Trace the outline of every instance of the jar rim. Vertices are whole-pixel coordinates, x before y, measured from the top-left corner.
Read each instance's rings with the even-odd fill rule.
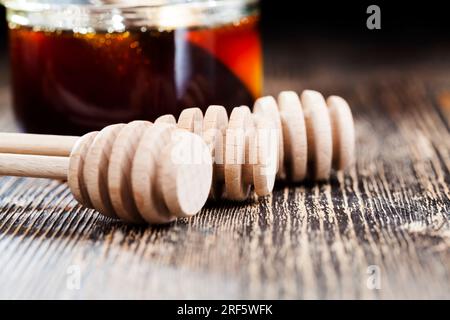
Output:
[[[31,26],[38,29],[51,31],[56,30],[72,30],[83,33],[90,33],[103,30],[110,32],[122,32],[131,27],[155,28],[169,30],[182,27],[197,27],[235,23],[248,16],[259,13],[258,6],[259,0],[127,0],[33,0],[0,0],[7,7],[7,17],[10,27],[21,26]],[[108,2],[108,6],[101,4]]]
[[[58,8],[73,6],[85,9],[103,9],[107,10],[114,9],[137,8],[156,8],[170,5],[187,4],[215,5],[213,6],[224,5],[232,3],[256,3],[260,0],[61,0],[0,0],[0,4],[2,4],[7,8],[25,11],[33,11],[41,9]]]

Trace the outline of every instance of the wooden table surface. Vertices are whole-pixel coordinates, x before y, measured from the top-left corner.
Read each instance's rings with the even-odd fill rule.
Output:
[[[208,206],[196,217],[164,227],[134,227],[105,218],[76,204],[65,184],[49,180],[0,177],[0,298],[195,298],[244,298],[450,298],[450,133],[450,47],[439,43],[425,47],[401,47],[383,52],[371,44],[348,47],[344,44],[310,40],[292,52],[289,42],[272,43],[266,55],[266,93],[274,94],[283,89],[302,90],[309,87],[327,94],[340,94],[349,100],[354,112],[357,134],[357,164],[347,173],[334,175],[329,184],[278,185],[273,195],[261,201],[237,205],[229,203]],[[0,80],[0,130],[15,130],[10,105],[8,82],[2,73]],[[80,275],[80,287],[77,288],[76,275]]]

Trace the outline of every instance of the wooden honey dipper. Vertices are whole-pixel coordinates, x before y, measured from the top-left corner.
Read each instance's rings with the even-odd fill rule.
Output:
[[[204,116],[199,108],[185,109],[181,114],[178,121],[171,115],[166,115],[157,119],[155,123],[161,122],[177,126],[202,136],[210,148],[214,161],[212,191],[209,197],[216,199],[223,198],[240,201],[247,199],[252,184],[258,197],[272,193],[276,177],[294,182],[300,182],[308,176],[317,181],[329,179],[332,168],[342,171],[354,162],[355,137],[352,113],[346,101],[340,97],[332,96],[326,100],[318,91],[305,90],[300,97],[293,91],[285,91],[280,93],[277,101],[271,96],[256,99],[252,114],[247,106],[233,108],[229,120],[225,108],[221,106],[210,106]]]
[[[247,199],[252,185],[258,196],[264,196],[272,192],[276,177],[296,182],[303,180],[309,171],[311,177],[317,180],[328,179],[332,167],[340,171],[353,162],[354,142],[354,131],[352,115],[347,103],[341,98],[332,95],[326,102],[320,93],[313,91],[304,91],[300,99],[295,92],[287,91],[280,93],[277,103],[273,97],[262,97],[255,102],[253,114],[247,106],[234,108],[229,119],[223,106],[210,106],[204,116],[199,108],[184,109],[177,122],[171,114],[158,118],[154,123],[143,121],[108,126],[99,132],[93,132],[80,137],[19,134],[0,134],[0,174],[10,175],[62,179],[66,179],[74,196],[81,204],[95,209],[107,216],[120,218],[129,222],[167,223],[179,217],[191,216],[202,208],[208,196],[215,199],[223,198],[241,201]],[[191,157],[200,157],[201,161],[167,161],[177,146],[182,155],[191,152]]]
[[[155,124],[145,121],[135,121],[128,124],[111,125],[98,132],[92,132],[80,137],[0,133],[0,174],[7,175],[59,179],[66,179],[75,198],[84,206],[95,209],[104,215],[133,223],[147,222],[155,224],[168,223],[179,217],[189,217],[199,212],[207,200],[212,180],[212,163],[208,148],[204,141],[196,135],[168,124]]]

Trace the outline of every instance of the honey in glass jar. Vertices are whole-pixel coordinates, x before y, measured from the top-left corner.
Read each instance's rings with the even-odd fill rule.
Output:
[[[5,1],[10,32],[9,36],[12,78],[13,102],[15,114],[24,131],[39,133],[66,134],[80,134],[99,129],[110,124],[142,119],[153,121],[160,115],[169,114],[176,116],[185,108],[198,107],[205,111],[210,104],[224,105],[228,110],[239,105],[251,105],[262,89],[262,68],[261,45],[258,30],[258,2],[249,0],[187,1],[76,1],[35,1]]]

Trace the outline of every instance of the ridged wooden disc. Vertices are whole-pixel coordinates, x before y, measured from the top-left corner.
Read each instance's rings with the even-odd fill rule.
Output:
[[[136,149],[145,130],[152,125],[149,121],[135,121],[126,125],[118,134],[114,142],[111,152],[108,171],[108,187],[111,201],[116,213],[118,217],[125,221],[133,223],[141,223],[145,220],[140,216],[132,195],[131,178],[131,173],[132,161],[135,155]]]
[[[161,116],[154,121],[155,124],[166,123],[164,124],[176,125],[177,123],[177,122],[174,116],[170,114],[166,115]]]
[[[308,151],[306,129],[303,109],[297,93],[290,91],[284,91],[279,94],[278,101],[282,123],[283,131],[284,147],[285,163],[287,178],[293,182],[300,182],[306,177],[307,173]]]
[[[210,198],[215,199],[219,199],[223,196],[225,179],[224,176],[224,170],[226,138],[226,132],[228,125],[228,117],[226,109],[222,106],[213,105],[208,107],[203,120],[203,138],[210,150],[213,160],[213,180],[210,194]]]
[[[141,216],[149,223],[167,223],[173,221],[176,217],[170,214],[162,195],[162,191],[158,185],[157,180],[157,164],[158,160],[165,148],[171,142],[172,132],[176,129],[172,125],[166,124],[156,124],[146,129],[136,149],[136,152],[133,160],[131,174],[131,183],[136,206]]]
[[[272,120],[275,124],[277,129],[278,135],[279,144],[278,157],[278,169],[277,176],[280,180],[285,178],[284,162],[284,153],[283,132],[281,119],[276,100],[271,96],[267,96],[257,99],[254,105],[254,114],[262,115],[267,117]]]
[[[225,182],[226,198],[230,200],[241,201],[245,200],[248,198],[251,186],[244,178],[243,170],[245,161],[246,145],[246,135],[245,130],[251,116],[251,112],[249,108],[245,106],[241,106],[233,109],[229,121],[228,128],[226,134],[225,170]]]
[[[180,115],[178,121],[178,128],[183,129],[201,136],[203,131],[203,114],[200,108],[189,108],[188,109],[184,109]]]
[[[70,155],[68,175],[68,184],[71,191],[74,197],[78,202],[84,206],[90,208],[94,208],[88,194],[83,178],[83,171],[85,158],[88,151],[95,137],[97,136],[98,132],[91,132],[79,138],[72,150]]]
[[[117,124],[106,127],[98,133],[91,145],[85,158],[83,172],[83,176],[90,199],[95,209],[104,215],[115,218],[117,218],[117,216],[112,205],[108,190],[108,173],[109,161],[113,143],[114,143],[116,137],[125,126],[125,124]]]
[[[278,136],[276,132],[276,127],[273,121],[271,121],[267,118],[256,115],[254,116],[255,130],[255,146],[251,149],[255,154],[253,157],[255,161],[253,169],[253,182],[255,191],[258,196],[265,196],[270,194],[273,190],[276,178],[278,155]]]
[[[209,148],[201,137],[195,134],[182,130],[176,130],[173,134],[171,143],[164,150],[158,163],[158,186],[161,186],[164,200],[172,215],[179,217],[189,217],[194,215],[200,211],[206,202],[211,189],[213,170],[213,166]]]
[[[330,96],[327,100],[328,110],[329,110],[332,128],[333,144],[333,167],[337,170],[343,170],[353,164],[355,160],[355,133],[353,117],[351,110],[347,102],[343,98],[336,96]]]
[[[331,172],[332,156],[332,136],[330,119],[327,106],[325,100],[322,95],[318,92],[310,90],[305,90],[301,96],[301,101],[304,109],[308,146],[308,164],[310,168],[311,177],[316,180],[327,180],[329,177]]]

